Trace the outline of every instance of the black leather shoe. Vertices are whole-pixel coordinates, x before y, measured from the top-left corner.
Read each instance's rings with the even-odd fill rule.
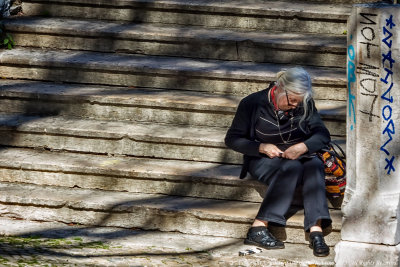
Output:
[[[311,232],[310,235],[310,243],[309,247],[313,249],[313,252],[314,256],[323,257],[328,256],[329,254],[330,249],[329,248],[325,242],[322,232]]]
[[[247,233],[247,237],[244,241],[245,244],[254,245],[262,247],[268,249],[280,249],[284,248],[284,243],[278,240],[269,232],[267,228],[263,226],[258,226],[260,227],[251,227]]]

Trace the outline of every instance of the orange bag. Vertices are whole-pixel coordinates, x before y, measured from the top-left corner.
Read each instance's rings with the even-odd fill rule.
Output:
[[[337,198],[343,196],[345,191],[346,183],[346,171],[345,160],[346,156],[344,152],[340,146],[335,143],[331,142],[327,148],[322,150],[317,153],[319,157],[324,163],[326,176],[325,181],[327,194],[333,198]],[[336,151],[334,145],[341,151],[342,156]]]

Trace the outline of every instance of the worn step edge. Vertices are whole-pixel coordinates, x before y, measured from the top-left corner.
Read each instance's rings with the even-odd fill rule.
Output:
[[[282,32],[301,32],[339,34],[344,34],[346,30],[346,20],[348,11],[343,11],[343,13],[337,14],[338,19],[329,19],[333,14],[327,14],[321,19],[318,13],[325,13],[322,9],[313,14],[308,12],[292,13],[286,12],[287,7],[277,12],[266,12],[269,14],[237,14],[233,13],[192,11],[190,6],[188,10],[182,10],[180,5],[176,9],[156,8],[148,8],[147,6],[135,7],[116,7],[96,6],[72,4],[36,3],[29,3],[23,2],[22,7],[26,15],[40,16],[67,17],[108,20],[121,21],[132,21],[142,23],[150,23],[199,26],[212,28],[251,29],[270,31],[272,30]],[[306,13],[306,17],[301,15]],[[272,14],[281,12],[281,14]]]
[[[207,111],[196,109],[187,109],[168,107],[133,105],[120,105],[116,103],[110,103],[104,104],[88,101],[79,100],[74,103],[72,99],[64,100],[50,100],[45,97],[37,98],[21,97],[2,97],[0,100],[0,113],[11,113],[16,115],[35,116],[57,116],[114,121],[148,122],[179,125],[210,127],[230,127],[234,114],[230,112],[211,111]],[[332,136],[345,136],[345,104],[341,102],[337,103],[320,103],[325,101],[319,101],[315,104],[319,109],[320,114]]]
[[[0,52],[0,77],[6,78],[78,83],[160,88],[199,91],[222,94],[245,95],[266,88],[269,82],[276,80],[276,73],[294,65],[284,65],[260,63],[208,60],[198,60],[170,57],[145,56],[87,52],[45,50],[16,48],[12,50]],[[326,92],[326,91],[339,92],[345,91],[346,82],[344,69],[328,68],[306,67],[313,79],[313,87],[315,91]]]
[[[345,3],[348,4],[352,4],[367,3],[371,3],[378,2],[375,0],[327,0],[311,0],[313,1],[312,2],[319,3],[328,3],[335,4],[333,3],[341,4]],[[302,0],[306,2],[311,2],[312,1],[307,0]],[[289,1],[291,0],[288,0]]]
[[[145,123],[134,123],[123,121],[107,121],[88,119],[70,118],[54,116],[45,117],[33,116],[17,116],[13,114],[0,114],[1,127],[3,130],[10,129],[14,129],[18,132],[24,132],[36,134],[59,135],[85,137],[99,139],[108,139],[121,140],[125,138],[130,140],[159,143],[165,143],[197,146],[218,147],[224,147],[224,139],[227,128],[211,127],[201,127]]]
[[[3,137],[0,141],[0,144],[7,146],[36,148],[37,147],[87,153],[111,154],[186,160],[240,164],[242,160],[242,155],[225,147],[224,140],[226,129],[222,128],[177,126],[148,123],[138,123],[111,121],[104,121],[55,117],[20,116],[12,114],[3,114],[0,118],[0,130]]]
[[[143,123],[157,123],[179,125],[207,127],[230,127],[235,112],[205,110],[197,109],[188,109],[178,106],[182,103],[175,102],[176,107],[158,105],[158,102],[154,105],[147,106],[140,104],[101,103],[91,97],[92,100],[84,100],[85,96],[78,99],[75,95],[68,99],[64,97],[56,99],[53,96],[49,97],[43,95],[39,95],[30,97],[19,94],[19,97],[9,97],[3,95],[0,99],[0,113],[11,113],[16,116],[56,116],[113,121],[127,121]],[[345,136],[345,105],[342,101],[335,103],[331,101],[317,101],[317,106],[320,114],[332,136]],[[156,102],[161,99],[155,99]],[[148,104],[154,104],[149,101]],[[168,105],[175,103],[171,102]],[[206,108],[213,108],[209,106]]]
[[[161,194],[220,199],[261,202],[266,190],[266,186],[250,178],[238,179],[242,165],[225,165],[209,163],[185,161],[111,156],[96,155],[29,149],[8,148],[4,147],[0,149],[0,182],[29,183],[40,185],[45,185],[119,191],[125,191],[139,193]],[[339,208],[341,199],[327,199],[331,208]],[[293,204],[302,205],[301,191],[296,193]]]
[[[0,80],[0,112],[17,113],[21,115],[60,116],[107,120],[120,120],[200,126],[223,127],[229,127],[236,109],[241,97],[229,95],[214,95],[192,91],[152,89],[146,88],[113,87],[70,84],[60,84],[14,80]],[[333,136],[345,136],[345,102],[334,100],[316,100],[316,105],[327,126]],[[327,93],[326,97],[332,95]]]
[[[140,40],[170,42],[181,43],[191,41],[197,42],[202,41],[216,42],[221,41],[229,42],[227,41],[237,42],[239,45],[244,42],[263,44],[267,47],[315,52],[317,51],[327,53],[331,52],[346,55],[346,35],[338,35],[298,33],[282,33],[250,31],[245,31],[222,29],[211,29],[192,26],[174,26],[147,24],[139,24],[110,22],[98,20],[88,20],[64,18],[19,17],[14,17],[3,21],[4,26],[8,32],[30,34],[61,35],[79,37],[111,38],[125,40]]]
[[[211,59],[294,64],[319,66],[344,67],[346,62],[346,36],[322,36],[314,34],[299,34],[252,32],[238,32],[226,30],[208,29],[203,29],[195,27],[171,27],[136,24],[125,24],[109,23],[98,21],[88,21],[64,19],[56,19],[19,18],[5,21],[5,29],[12,34],[15,42],[20,46],[48,48],[53,49],[64,49],[109,52],[119,52],[151,55],[172,56]]]
[[[7,50],[0,53],[0,63],[4,65],[9,65],[51,68],[84,69],[99,71],[106,71],[119,73],[146,72],[168,75],[187,74],[200,77],[241,80],[252,80],[265,83],[268,78],[275,78],[276,73],[285,68],[292,67],[289,65],[279,65],[264,63],[238,62],[230,61],[204,60],[198,60],[185,58],[120,54],[113,54],[93,52],[49,50],[16,48],[12,50]],[[306,68],[313,78],[313,82],[317,84],[330,84],[345,85],[346,80],[345,75],[345,70],[337,68],[309,67]]]
[[[73,189],[18,184],[0,183],[0,206],[4,216],[33,220],[52,221],[59,221],[67,223],[79,223],[87,225],[95,225],[124,227],[128,228],[137,227],[145,229],[157,229],[163,231],[177,231],[185,233],[243,238],[255,216],[259,207],[259,203],[218,200],[183,197],[161,196],[163,195],[113,192],[99,190]],[[303,227],[303,212],[299,211],[288,219],[286,229],[279,229],[287,232],[287,240],[294,239],[306,241]],[[341,212],[337,210],[331,210],[332,224],[331,234],[327,236],[327,240],[331,245],[340,239],[339,233],[341,226]],[[304,235],[302,239],[300,232]]]
[[[201,112],[209,112],[233,114],[241,98],[240,96],[226,95],[216,95],[192,91],[159,89],[151,88],[115,87],[96,85],[71,84],[61,83],[54,83],[20,80],[6,80],[2,79],[0,82],[0,97],[14,99],[23,99],[51,101],[58,102],[62,101],[76,103],[86,102],[91,104],[125,106],[130,106],[164,108],[178,109]]]
[[[351,10],[351,5],[344,5],[313,3],[291,1],[289,8],[287,2],[277,1],[269,1],[267,2],[259,0],[250,1],[232,0],[214,1],[200,0],[196,1],[178,0],[161,0],[156,1],[150,0],[131,1],[121,0],[114,1],[111,3],[106,0],[98,0],[94,1],[88,0],[26,0],[23,4],[35,3],[39,3],[63,5],[75,5],[95,7],[102,7],[110,9],[114,8],[137,8],[173,10],[198,13],[198,12],[213,13],[226,13],[240,15],[263,16],[282,16],[300,18],[307,18],[314,19],[347,21],[349,15]]]
[[[241,167],[237,165],[226,165],[185,161],[124,157],[82,154],[28,149],[8,148],[3,147],[0,151],[0,166],[3,172],[2,181],[13,182],[23,182],[46,185],[54,185],[120,191],[143,193],[154,193],[222,199],[232,199],[256,202],[261,202],[265,189],[264,185],[254,180],[244,179],[238,179]],[[160,187],[150,185],[147,181],[151,181],[155,183],[160,183]],[[85,175],[85,179],[80,179],[80,175]],[[167,186],[166,182],[172,182]]]
[[[31,115],[49,116],[53,115],[86,118],[92,118],[104,120],[125,120],[130,121],[188,125],[226,127],[230,125],[238,102],[240,98],[230,95],[214,95],[191,91],[154,89],[148,88],[112,87],[69,84],[58,84],[15,80],[0,80],[0,112],[17,113]],[[344,116],[338,113],[334,116],[340,121]]]
[[[29,3],[25,1],[21,4],[25,14],[30,15],[84,18],[155,23],[182,25],[191,25],[215,28],[234,28],[251,29],[286,32],[306,32],[342,34],[346,29],[346,22],[351,9],[351,5],[344,6],[308,3],[269,1],[197,1],[130,1],[126,6],[113,7],[113,4],[103,5],[104,1],[95,6],[93,3],[85,4],[75,1],[71,4],[65,3],[45,2]],[[137,5],[132,8],[132,4]]]
[[[230,95],[216,95],[199,92],[189,91],[142,88],[116,87],[52,83],[21,80],[3,80],[0,80],[0,95],[3,99],[52,102],[55,104],[61,102],[76,104],[88,103],[91,105],[133,107],[151,108],[151,107],[163,109],[185,110],[189,112],[196,112],[217,113],[221,115],[233,115],[242,97]],[[342,120],[346,113],[344,108],[346,104],[342,99],[324,99],[322,95],[314,93],[314,97],[318,110],[322,116],[336,116],[337,120]],[[331,97],[331,94],[327,93],[326,97]]]
[[[105,120],[126,120],[144,122],[169,123],[173,124],[226,127],[230,126],[237,106],[241,97],[230,95],[215,95],[191,91],[154,89],[146,88],[115,87],[67,84],[44,83],[20,80],[4,80],[0,81],[0,112],[17,113],[28,115],[52,116],[56,115],[98,119]],[[327,100],[316,99],[316,105],[322,117],[325,121],[333,136],[345,136],[345,130],[343,126],[345,118],[345,101],[331,99]],[[322,92],[317,91],[316,97],[324,97]],[[327,93],[325,97],[329,97],[333,94]]]
[[[226,127],[208,127],[147,123],[123,121],[110,121],[54,116],[43,117],[35,116],[27,116],[19,114],[0,114],[0,130],[3,135],[0,144],[8,146],[27,147],[41,147],[53,149],[90,153],[114,154],[172,159],[177,159],[226,163],[240,164],[242,160],[242,155],[225,147],[224,140],[227,129]]]
[[[255,181],[238,179],[241,167],[237,165],[226,165],[186,161],[125,157],[81,154],[27,149],[3,148],[0,151],[1,182],[12,182],[31,183],[41,185],[47,185],[119,191],[126,191],[140,193],[153,193],[221,199],[232,199],[257,202],[263,201],[261,196],[265,190],[265,186]]]

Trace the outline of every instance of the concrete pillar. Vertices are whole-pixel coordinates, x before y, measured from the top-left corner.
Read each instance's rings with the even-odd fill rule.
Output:
[[[348,24],[347,72],[348,84],[347,131],[347,166],[348,182],[342,207],[343,215],[343,222],[341,234],[341,241],[335,246],[336,256],[335,261],[338,266],[400,266],[400,208],[400,61],[400,5],[386,4],[362,4],[354,6]]]

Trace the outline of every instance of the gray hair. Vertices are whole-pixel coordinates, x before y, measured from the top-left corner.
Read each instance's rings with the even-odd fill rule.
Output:
[[[314,107],[311,100],[312,100],[312,85],[311,78],[307,71],[301,67],[294,67],[281,72],[277,73],[277,79],[276,86],[281,90],[277,96],[277,100],[286,94],[285,91],[292,94],[303,96],[303,105],[304,111],[299,123],[301,129],[304,131],[306,130],[302,127],[303,122],[308,120],[314,111]]]

